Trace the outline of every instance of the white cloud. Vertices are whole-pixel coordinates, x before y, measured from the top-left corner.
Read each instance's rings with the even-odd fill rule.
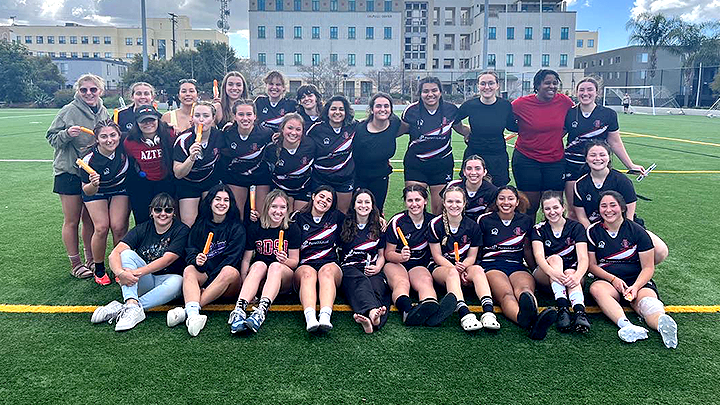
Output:
[[[55,18],[58,13],[64,7],[65,0],[43,0],[41,4],[41,15],[46,17]]]
[[[631,13],[634,18],[642,12],[661,13],[671,17],[679,17],[688,22],[694,22],[715,21],[720,20],[720,0],[635,0]]]

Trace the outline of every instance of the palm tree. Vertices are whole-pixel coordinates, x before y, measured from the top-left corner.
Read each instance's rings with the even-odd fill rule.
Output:
[[[683,22],[679,22],[670,35],[673,37],[673,42],[677,45],[668,49],[673,53],[680,55],[683,61],[684,75],[685,85],[690,87],[694,81],[695,70],[701,64],[708,66],[720,63],[720,24],[713,22],[696,24]],[[688,106],[689,92],[685,92],[684,106]]]
[[[650,76],[654,78],[657,65],[657,50],[674,45],[675,39],[672,34],[678,25],[679,19],[671,18],[669,19],[662,14],[655,14],[648,12],[643,12],[633,19],[629,20],[626,24],[626,30],[630,31],[630,34],[628,43],[639,45],[649,50]]]

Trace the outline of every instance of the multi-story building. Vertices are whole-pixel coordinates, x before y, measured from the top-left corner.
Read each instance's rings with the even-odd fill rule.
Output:
[[[65,87],[70,88],[80,76],[86,73],[92,73],[101,77],[106,81],[106,90],[116,90],[121,84],[122,76],[126,71],[129,64],[120,60],[101,58],[62,58],[56,57],[51,59],[65,79]]]
[[[589,55],[597,53],[598,49],[598,31],[577,30],[575,34],[576,36],[576,46],[575,53],[576,57]]]
[[[127,28],[108,26],[85,26],[74,23],[67,23],[62,26],[32,26],[14,25],[6,28],[10,30],[9,38],[27,46],[32,55],[47,56],[54,58],[89,58],[118,59],[129,62],[136,54],[142,54],[142,29],[137,27]],[[152,58],[169,59],[173,57],[173,24],[169,18],[147,18],[148,55]],[[204,29],[192,29],[188,16],[178,16],[175,31],[175,51],[195,49],[200,42],[207,41],[229,43],[228,36],[216,30]]]

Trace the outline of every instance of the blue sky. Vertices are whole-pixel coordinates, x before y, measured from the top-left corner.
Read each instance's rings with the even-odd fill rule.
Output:
[[[633,2],[626,0],[580,0],[569,6],[569,10],[577,11],[576,24],[576,30],[599,30],[598,51],[604,51],[623,47],[628,45],[628,33],[625,29],[625,25],[631,17],[631,11],[633,7]]]

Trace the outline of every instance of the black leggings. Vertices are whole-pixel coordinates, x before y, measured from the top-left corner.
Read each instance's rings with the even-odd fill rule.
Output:
[[[389,174],[388,176],[366,179],[356,177],[355,184],[355,188],[365,188],[371,191],[375,198],[377,206],[381,214],[383,213],[384,204],[387,196],[389,182]]]
[[[354,313],[361,314],[367,316],[370,310],[384,306],[387,308],[386,313],[381,317],[379,325],[374,328],[379,329],[386,323],[392,299],[391,293],[383,272],[369,277],[365,275],[363,269],[355,266],[345,266],[342,270],[343,274],[341,287]]]

